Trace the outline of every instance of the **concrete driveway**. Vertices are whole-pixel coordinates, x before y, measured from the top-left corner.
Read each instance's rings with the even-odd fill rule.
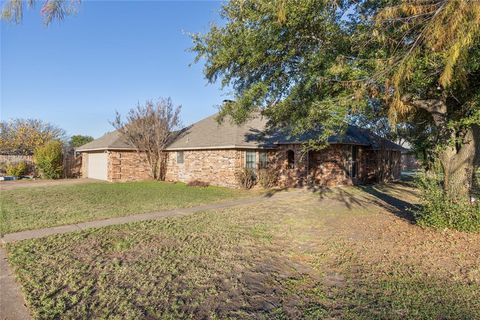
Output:
[[[47,180],[40,179],[34,180],[26,180],[4,181],[0,181],[0,190],[11,190],[20,188],[37,187],[43,187],[59,185],[70,185],[87,183],[96,182],[104,182],[104,181],[92,179],[84,178],[79,179],[69,179]]]

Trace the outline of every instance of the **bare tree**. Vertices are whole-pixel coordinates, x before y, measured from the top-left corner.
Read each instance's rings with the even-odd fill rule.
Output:
[[[138,104],[136,108],[131,109],[126,116],[125,122],[117,111],[116,117],[112,124],[124,137],[126,141],[133,145],[139,154],[145,155],[145,159],[148,163],[151,171],[151,176],[157,180],[164,180],[165,176],[167,156],[165,149],[173,137],[174,133],[180,126],[180,114],[181,106],[175,106],[170,98],[161,98],[157,101],[148,101],[143,105]]]

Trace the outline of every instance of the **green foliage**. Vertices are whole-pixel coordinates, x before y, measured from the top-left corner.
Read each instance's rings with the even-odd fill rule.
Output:
[[[237,171],[235,175],[239,186],[245,189],[251,189],[257,182],[257,178],[256,174],[254,170],[249,168],[244,168],[238,171]]]
[[[220,80],[224,87],[229,86],[233,87],[235,92],[235,100],[222,106],[221,115],[230,114],[238,123],[246,120],[252,112],[262,108],[274,124],[289,124],[297,132],[319,127],[324,130],[318,141],[324,141],[333,131],[338,131],[350,109],[362,107],[362,101],[352,97],[352,91],[344,86],[347,81],[362,77],[363,71],[350,63],[345,57],[351,53],[351,36],[340,16],[347,11],[347,6],[341,7],[330,1],[278,1],[258,0],[237,1],[233,0],[224,5],[221,14],[227,22],[224,26],[213,26],[206,35],[196,34],[192,36],[194,44],[192,49],[197,55],[196,60],[206,59],[204,74],[211,83]]]
[[[449,198],[442,188],[440,179],[436,176],[428,176],[424,174],[418,177],[417,184],[421,192],[421,207],[414,213],[418,224],[439,229],[448,228],[463,231],[467,231],[480,232],[480,201],[477,200],[476,203],[472,204],[463,199],[453,199]]]
[[[259,169],[258,172],[258,182],[262,188],[267,189],[269,189],[275,187],[278,179],[277,174],[277,173],[274,169],[268,168],[266,169]]]
[[[73,135],[70,139],[69,144],[71,147],[76,148],[81,146],[94,140],[94,138],[90,136],[78,135]]]
[[[17,177],[25,175],[27,173],[28,169],[27,163],[25,161],[21,161],[21,162],[7,164],[6,171],[7,175],[12,176],[17,176]]]
[[[319,128],[318,136],[309,141],[306,148],[315,149],[325,146],[328,136],[344,132],[346,122],[358,122],[359,115],[366,115],[367,125],[374,129],[383,126],[382,118],[397,126],[389,136],[395,137],[400,130],[428,168],[435,159],[448,159],[442,153],[454,144],[456,153],[473,153],[465,149],[471,148],[470,131],[480,126],[479,98],[480,78],[480,2],[433,0],[426,4],[423,0],[375,1],[337,1],[319,0],[281,1],[259,0],[230,0],[223,7],[221,13],[225,23],[212,26],[208,33],[193,35],[193,51],[197,54],[196,60],[205,59],[204,75],[211,82],[220,81],[222,86],[233,88],[235,101],[223,104],[220,115],[230,114],[237,122],[242,122],[259,109],[270,119],[270,125],[287,126],[296,134]],[[452,163],[461,161],[454,155],[448,155]],[[466,191],[457,188],[464,197]],[[372,106],[379,110],[370,112]],[[451,172],[445,172],[447,179]],[[469,159],[466,165],[472,166]]]
[[[31,155],[37,147],[41,146],[50,141],[55,140],[63,140],[65,136],[65,132],[64,130],[44,121],[36,119],[12,119],[14,120],[0,122],[0,151],[1,151],[7,154],[22,154]]]
[[[35,163],[39,170],[43,178],[53,179],[57,179],[61,177],[63,169],[63,146],[61,142],[57,140],[48,142],[48,143],[43,146],[38,147],[35,151],[34,155],[34,159]]]

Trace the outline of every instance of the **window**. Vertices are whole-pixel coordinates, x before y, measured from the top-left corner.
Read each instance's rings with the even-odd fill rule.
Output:
[[[358,169],[358,146],[354,145],[353,145],[351,150],[352,154],[352,158],[351,165],[352,165],[351,170],[351,176],[352,178],[356,178],[357,177]]]
[[[251,169],[255,169],[256,165],[256,151],[246,151],[246,158],[245,167]]]
[[[184,152],[182,151],[177,151],[176,156],[177,154],[177,164],[183,164],[184,162]]]
[[[264,151],[259,153],[259,168],[262,169],[267,168],[268,162],[267,152]]]
[[[288,167],[289,169],[293,169],[295,165],[295,155],[293,150],[288,150],[287,153],[287,159]]]

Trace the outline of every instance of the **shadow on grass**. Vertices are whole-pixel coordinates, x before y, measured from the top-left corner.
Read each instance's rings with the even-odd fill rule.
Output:
[[[264,198],[265,197],[269,198],[274,196],[277,193],[284,191],[287,191],[291,188],[285,187],[281,187],[283,188],[275,188],[267,190],[268,191],[264,194]]]
[[[419,209],[419,205],[408,202],[399,198],[388,192],[389,189],[393,191],[397,185],[398,186],[411,187],[412,185],[408,182],[397,182],[393,184],[357,186],[349,189],[334,187],[335,188],[314,186],[306,188],[310,191],[318,195],[321,200],[326,199],[332,199],[340,202],[346,206],[350,211],[358,207],[367,208],[374,204],[411,223],[415,222],[413,212]],[[413,190],[402,189],[401,192],[416,196],[416,194]],[[365,193],[371,195],[366,197]]]
[[[394,214],[399,217],[413,223],[415,222],[413,212],[419,209],[419,205],[408,202],[398,198],[380,190],[375,186],[359,186],[360,189],[374,197],[374,203],[379,206],[386,209]]]

